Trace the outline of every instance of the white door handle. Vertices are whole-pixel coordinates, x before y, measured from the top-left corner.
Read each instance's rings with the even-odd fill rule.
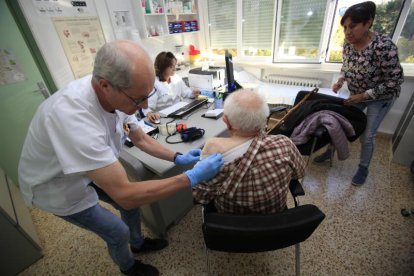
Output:
[[[40,89],[37,89],[31,92],[36,93],[40,92],[43,95],[46,100],[50,95],[46,87],[42,81],[39,82],[37,82],[37,84],[39,88]]]

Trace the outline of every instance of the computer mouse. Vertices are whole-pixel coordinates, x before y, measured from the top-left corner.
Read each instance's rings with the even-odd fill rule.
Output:
[[[161,120],[160,122],[160,119],[155,119],[154,122],[156,124],[160,124]]]

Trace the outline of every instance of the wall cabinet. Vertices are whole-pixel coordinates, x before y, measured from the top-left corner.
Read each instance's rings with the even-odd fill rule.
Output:
[[[406,108],[393,136],[392,141],[393,158],[392,161],[403,165],[410,166],[414,160],[414,149],[413,145],[414,133],[414,90]]]
[[[137,18],[141,38],[170,35],[171,34],[178,34],[194,32],[199,30],[199,19],[197,1],[195,0],[142,0],[134,2],[135,7],[138,13]]]
[[[42,257],[40,243],[33,224],[31,215],[28,210],[17,186],[0,169],[0,268],[2,275],[15,275],[29,266]]]

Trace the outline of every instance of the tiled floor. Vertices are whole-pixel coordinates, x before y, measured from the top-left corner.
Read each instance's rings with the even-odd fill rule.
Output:
[[[359,142],[354,142],[351,147],[351,157],[345,161],[334,161],[333,167],[329,169],[329,162],[317,165],[310,162],[304,182],[305,195],[300,202],[316,204],[327,216],[313,235],[301,245],[301,263],[302,275],[414,275],[414,217],[402,217],[400,213],[401,208],[414,208],[414,182],[408,168],[391,162],[390,140],[381,136],[378,140],[367,183],[361,187],[350,186],[350,180],[354,173],[358,162]],[[94,234],[78,228],[50,214],[34,209],[32,214],[43,248],[44,257],[20,274],[23,275],[120,275],[117,267],[111,260],[107,252],[105,243]],[[206,264],[201,229],[201,213],[199,207],[195,207],[178,224],[169,230],[170,247],[160,252],[140,256],[141,261],[153,264],[159,268],[162,275],[206,275]],[[257,254],[232,254],[210,251],[211,275],[294,275],[294,246],[282,250]],[[144,229],[145,233],[151,235],[148,230]]]

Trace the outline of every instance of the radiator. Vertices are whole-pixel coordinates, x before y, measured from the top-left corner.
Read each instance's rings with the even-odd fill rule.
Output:
[[[318,87],[321,85],[321,81],[317,79],[300,78],[296,77],[284,76],[270,74],[264,77],[264,81],[275,84],[279,84],[296,86],[309,87]]]

